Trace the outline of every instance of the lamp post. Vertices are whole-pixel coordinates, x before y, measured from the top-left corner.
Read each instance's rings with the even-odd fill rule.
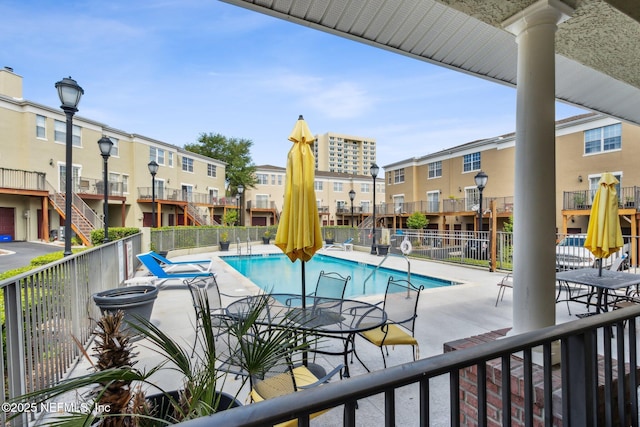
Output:
[[[65,173],[65,241],[64,257],[72,254],[71,247],[71,236],[72,232],[71,228],[72,220],[72,196],[73,198],[72,187],[73,170],[72,161],[72,146],[73,142],[72,137],[73,126],[72,123],[74,114],[78,111],[77,107],[84,91],[71,76],[60,81],[55,84],[61,103],[61,109],[65,112],[66,120],[66,150]]]
[[[238,185],[237,189],[239,196],[239,225],[241,226],[243,225],[242,216],[242,200],[244,189],[243,185],[241,184],[239,185]]]
[[[351,225],[353,228],[354,224],[354,211],[353,204],[355,197],[355,191],[352,189],[348,192],[351,204]]]
[[[482,231],[482,213],[483,191],[486,185],[488,178],[487,174],[481,171],[475,175],[474,179],[477,187],[479,191],[479,197],[478,220],[478,231]]]
[[[240,195],[238,192],[236,195],[236,203],[238,215],[237,217],[237,221],[238,227],[240,224]]]
[[[370,167],[370,173],[372,177],[373,181],[373,206],[372,217],[373,221],[372,244],[370,254],[377,254],[376,245],[376,220],[375,216],[376,204],[376,179],[379,171],[379,167],[376,163],[372,163]]]
[[[148,168],[150,173],[152,177],[152,228],[156,228],[156,215],[155,210],[156,212],[155,205],[155,177],[159,167],[159,165],[153,160],[148,163]]]
[[[103,216],[104,214],[104,236],[103,243],[109,242],[108,231],[108,190],[109,186],[108,179],[108,160],[110,156],[111,150],[113,146],[113,142],[109,137],[103,136],[98,142],[99,147],[104,164],[103,169],[104,197]]]

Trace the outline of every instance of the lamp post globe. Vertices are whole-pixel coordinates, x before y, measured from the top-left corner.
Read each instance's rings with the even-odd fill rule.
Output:
[[[104,222],[104,234],[103,243],[109,242],[108,231],[108,197],[109,193],[108,170],[108,160],[111,154],[111,150],[113,146],[113,142],[110,138],[103,136],[98,142],[99,147],[104,164],[103,166],[104,200],[103,210]]]
[[[156,228],[157,224],[156,218],[155,199],[155,177],[158,170],[160,166],[153,160],[148,163],[148,169],[152,177],[152,228]]]
[[[244,186],[240,183],[237,188],[237,189],[239,196],[239,225],[241,226],[243,225],[242,216],[243,218],[242,211],[243,202],[242,197],[243,199]]]
[[[488,180],[488,175],[481,170],[475,175],[474,179],[479,192],[479,196],[478,219],[478,231],[482,231],[482,215],[483,207],[482,209],[483,199],[483,191],[485,187]]]
[[[64,238],[65,242],[64,252],[64,256],[71,255],[72,213],[72,199],[73,195],[72,188],[73,171],[72,160],[73,130],[73,115],[78,111],[77,107],[84,92],[84,90],[70,77],[62,79],[55,84],[61,103],[61,108],[64,112],[66,117],[66,149],[65,172],[65,234]]]
[[[354,190],[352,189],[348,192],[351,204],[351,224],[350,224],[353,228],[354,224],[354,213],[353,204],[355,197],[356,194]]]
[[[376,163],[372,163],[370,167],[370,173],[372,177],[373,181],[373,200],[372,221],[373,225],[372,230],[372,244],[370,254],[377,254],[376,243],[376,219],[375,215],[376,207],[376,179],[379,171],[379,167]]]

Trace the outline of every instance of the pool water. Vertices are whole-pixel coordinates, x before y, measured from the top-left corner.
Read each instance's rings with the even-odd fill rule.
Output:
[[[317,254],[305,265],[306,285],[306,293],[314,292],[320,271],[331,272],[336,272],[346,277],[350,274],[351,278],[345,291],[345,297],[352,297],[366,295],[384,294],[389,277],[397,279],[407,279],[407,273],[402,271],[383,267],[377,268],[371,265]],[[283,254],[272,254],[270,255],[226,256],[220,258],[265,291],[273,293],[301,293],[301,261],[293,263]],[[457,282],[411,273],[411,283],[417,286],[424,285],[424,289],[456,285]],[[372,276],[364,283],[373,271]]]

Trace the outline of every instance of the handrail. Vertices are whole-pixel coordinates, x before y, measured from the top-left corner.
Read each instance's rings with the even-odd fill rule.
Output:
[[[389,256],[395,256],[404,258],[407,262],[407,280],[410,281],[411,277],[411,267],[409,258],[403,254],[396,254],[389,251],[384,257],[380,263],[375,267],[363,282],[363,294],[366,294],[366,284],[367,282],[383,264]],[[394,237],[400,235],[394,234]],[[396,239],[391,239],[394,240]]]

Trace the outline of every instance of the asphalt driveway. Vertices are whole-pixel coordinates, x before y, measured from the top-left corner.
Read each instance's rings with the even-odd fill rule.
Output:
[[[1,272],[29,265],[31,260],[35,257],[49,253],[62,251],[65,249],[60,246],[49,244],[33,242],[7,242],[5,243],[0,243],[0,272]]]

